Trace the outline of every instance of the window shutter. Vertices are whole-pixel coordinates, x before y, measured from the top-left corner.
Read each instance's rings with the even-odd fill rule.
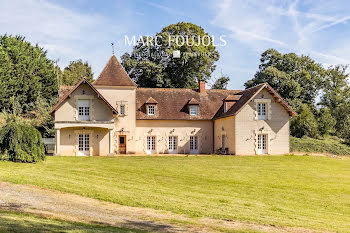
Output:
[[[128,102],[123,103],[125,104],[125,115],[128,115]]]

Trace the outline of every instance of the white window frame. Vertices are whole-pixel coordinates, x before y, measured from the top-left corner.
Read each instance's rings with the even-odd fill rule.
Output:
[[[120,105],[120,110],[119,114],[122,116],[125,116],[125,105],[123,104]]]
[[[147,115],[151,115],[149,116],[155,115],[156,111],[156,106],[152,104],[153,105],[149,104],[151,105],[147,105]]]
[[[198,116],[198,111],[199,109],[197,105],[190,105],[190,115],[194,116]]]
[[[256,111],[255,120],[271,120],[271,114],[272,116],[271,109],[271,99],[255,99],[254,101],[256,105]]]
[[[268,134],[264,133],[259,133],[257,136],[257,154],[268,154]]]
[[[156,136],[147,136],[146,141],[146,153],[149,154],[155,154],[156,152]]]
[[[89,156],[90,154],[91,139],[91,135],[90,134],[82,133],[80,134],[78,134],[78,156]]]
[[[78,99],[78,110],[77,108],[78,114],[78,120],[81,121],[89,121],[91,118],[91,110],[90,108],[91,104],[91,100],[87,99]]]
[[[267,120],[267,104],[265,103],[257,103],[257,108],[258,114],[257,112],[258,116],[258,120]]]
[[[177,154],[178,142],[178,137],[176,136],[169,136],[168,139],[168,153],[171,154]]]
[[[190,143],[189,141],[190,149],[190,154],[198,154],[199,152],[199,137],[197,136],[190,136]]]

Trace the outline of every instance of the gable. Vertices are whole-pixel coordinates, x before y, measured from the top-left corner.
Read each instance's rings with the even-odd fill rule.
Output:
[[[77,98],[77,96],[81,96],[84,98],[94,98],[97,100],[96,104],[102,106],[114,115],[117,114],[117,110],[95,89],[91,84],[89,81],[84,78],[73,87],[67,88],[64,90],[65,94],[61,97],[59,99],[58,103],[51,109],[50,113],[52,114],[56,112],[64,104],[68,101],[70,102],[70,107],[72,108],[76,107],[73,99]],[[67,107],[66,106],[67,110],[71,110]]]

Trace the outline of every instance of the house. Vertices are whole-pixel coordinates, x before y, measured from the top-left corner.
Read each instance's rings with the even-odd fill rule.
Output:
[[[129,77],[115,56],[112,56],[97,79],[92,84],[84,78],[74,86],[61,87],[59,102],[51,110],[55,120],[56,142],[55,155],[100,156],[119,154],[160,154],[164,153],[177,154],[199,154],[219,153],[243,155],[264,154],[284,154],[289,153],[289,122],[291,117],[296,115],[292,108],[266,83],[244,90],[214,90],[205,88],[205,82],[200,82],[198,90],[186,89],[158,88],[139,88]]]

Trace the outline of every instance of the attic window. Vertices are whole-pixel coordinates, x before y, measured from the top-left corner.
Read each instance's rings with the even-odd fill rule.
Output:
[[[190,108],[190,115],[195,116],[199,115],[198,114],[198,106],[196,105],[191,105]]]
[[[85,95],[85,90],[82,90],[82,94]]]
[[[148,105],[147,108],[147,115],[155,115],[155,105],[151,104],[153,105]]]

